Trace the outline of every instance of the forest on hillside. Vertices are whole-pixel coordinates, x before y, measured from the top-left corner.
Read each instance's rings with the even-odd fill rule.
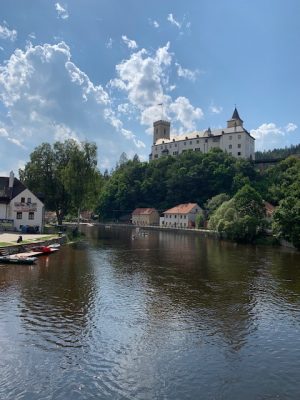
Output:
[[[292,155],[299,155],[300,157],[300,144],[296,145],[293,145],[289,147],[281,148],[276,148],[272,150],[260,151],[256,151],[255,154],[255,159],[258,160],[284,159]]]
[[[291,156],[264,171],[260,172],[251,161],[235,158],[219,149],[214,149],[205,154],[198,152],[188,151],[177,157],[168,156],[149,162],[141,162],[137,155],[128,160],[125,154],[120,157],[120,161],[112,171],[102,174],[97,168],[97,149],[94,143],[79,143],[69,140],[62,144],[58,142],[53,145],[43,144],[35,149],[24,169],[20,173],[21,180],[34,192],[46,192],[46,208],[56,212],[61,221],[68,215],[79,215],[81,210],[86,209],[93,210],[99,217],[101,221],[119,221],[124,215],[129,214],[137,207],[153,207],[161,212],[178,204],[192,202],[198,203],[206,212],[202,219],[211,219],[212,228],[227,233],[227,237],[247,242],[253,241],[257,235],[265,229],[265,201],[277,206],[272,227],[277,236],[289,240],[300,248],[300,158]]]

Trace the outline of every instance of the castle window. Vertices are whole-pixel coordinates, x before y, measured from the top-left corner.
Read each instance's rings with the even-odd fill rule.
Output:
[[[34,212],[29,212],[29,217],[28,215],[29,220],[34,220]]]
[[[197,140],[196,143],[199,144],[199,140]],[[198,136],[198,135],[197,134],[197,136]]]
[[[200,148],[195,148],[195,151],[200,151]]]
[[[21,199],[21,203],[25,203],[25,197],[22,197]]]
[[[205,139],[205,143],[208,143],[208,139]]]
[[[156,128],[156,134],[158,134],[158,128]]]
[[[191,140],[190,142],[191,146],[193,143]]]
[[[241,144],[238,144],[238,148],[241,148]]]
[[[213,138],[213,142],[218,142],[219,140],[219,138]]]
[[[177,143],[175,143],[175,147],[177,147]]]
[[[164,127],[164,135],[166,133],[166,129]]]
[[[240,156],[241,154],[241,152],[238,152],[237,155]]]
[[[241,139],[241,135],[238,135],[238,139]]]
[[[154,158],[158,158],[158,154],[156,154],[155,153]]]
[[[186,142],[184,142],[184,145],[186,145]]]
[[[232,145],[229,145],[229,149],[232,149]]]
[[[22,219],[22,212],[17,212],[16,217],[16,219]]]

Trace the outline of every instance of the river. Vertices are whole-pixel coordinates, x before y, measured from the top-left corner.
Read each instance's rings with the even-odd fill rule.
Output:
[[[300,253],[280,248],[244,246],[181,233],[153,232],[133,237],[130,229],[87,227],[85,241],[65,246],[57,253],[40,259],[34,266],[0,266],[0,400],[85,399],[173,399],[231,399],[300,399]]]

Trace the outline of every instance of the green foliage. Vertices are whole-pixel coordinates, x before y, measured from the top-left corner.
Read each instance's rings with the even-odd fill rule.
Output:
[[[205,223],[205,216],[203,211],[199,212],[196,216],[195,223],[196,228],[199,229],[203,228]]]
[[[255,159],[258,160],[262,160],[279,159],[288,157],[292,155],[299,154],[300,154],[300,144],[296,145],[293,145],[289,147],[279,149],[275,149],[261,152],[262,151],[257,151],[255,154]]]
[[[216,209],[220,207],[222,203],[229,200],[231,198],[225,193],[221,193],[217,195],[208,200],[207,201],[204,206],[207,212],[208,216],[214,213]]]
[[[258,180],[256,171],[250,162],[236,159],[218,149],[214,149],[205,154],[198,152],[186,152],[177,157],[168,156],[154,160],[149,163],[141,162],[136,158],[120,164],[107,181],[99,198],[98,209],[99,214],[105,219],[118,219],[120,215],[131,212],[137,207],[154,207],[161,211],[180,203],[193,202],[201,205],[210,198],[220,193],[234,194],[234,177],[238,174],[242,177]]]
[[[212,215],[209,221],[208,227],[226,235],[227,238],[239,242],[253,242],[263,230],[265,226],[264,218],[265,216],[265,210],[263,201],[260,195],[250,185],[246,185],[240,189],[232,199],[224,202]]]
[[[96,167],[97,163],[97,149],[95,144],[85,142],[80,144],[73,140],[67,140],[64,142],[56,142],[52,147],[49,143],[44,143],[37,147],[30,155],[30,160],[25,166],[24,170],[19,171],[21,181],[32,191],[38,193],[44,193],[46,209],[56,212],[58,223],[61,224],[64,216],[73,210],[82,208],[83,206],[90,207],[94,204],[99,192],[99,187],[101,184],[101,177]]]
[[[289,196],[282,200],[279,206],[274,214],[273,221],[273,228],[274,232],[279,238],[283,238],[292,243],[296,248],[300,249],[300,197],[293,196]]]

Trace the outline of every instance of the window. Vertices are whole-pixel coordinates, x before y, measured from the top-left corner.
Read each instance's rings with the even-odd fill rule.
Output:
[[[173,155],[178,155],[178,153],[179,152],[175,151],[174,150]]]
[[[25,197],[22,197],[21,199],[21,203],[25,203]]]
[[[213,138],[213,142],[218,142],[219,140],[219,138]]]
[[[18,219],[22,219],[22,212],[17,212],[16,217]]]
[[[241,139],[241,135],[238,135],[238,139]]]
[[[154,158],[158,158],[158,154],[156,154],[155,153]]]
[[[164,127],[164,135],[166,133],[166,129]]]
[[[28,215],[29,220],[34,220],[34,212],[29,212],[29,217]]]
[[[238,154],[239,157],[241,154],[241,152],[236,153]]]
[[[184,145],[186,145],[186,142],[184,142]]]
[[[241,148],[241,144],[238,144],[238,148]]]
[[[208,139],[205,139],[205,143],[209,142],[208,141]]]
[[[195,151],[200,151],[200,148],[195,148]]]
[[[177,147],[177,143],[175,143],[175,147]]]
[[[229,139],[230,140],[232,140],[232,136],[230,134]]]
[[[191,146],[193,143],[191,140],[190,142]]]
[[[199,144],[199,140],[195,141],[198,143],[196,144]]]
[[[184,219],[186,219],[186,215],[184,215]]]
[[[158,128],[156,128],[156,134],[158,134]]]
[[[230,143],[229,148],[230,149],[232,149],[232,145]]]
[[[31,198],[27,198],[27,204],[31,204]]]
[[[175,218],[177,218],[177,215],[175,213]]]

